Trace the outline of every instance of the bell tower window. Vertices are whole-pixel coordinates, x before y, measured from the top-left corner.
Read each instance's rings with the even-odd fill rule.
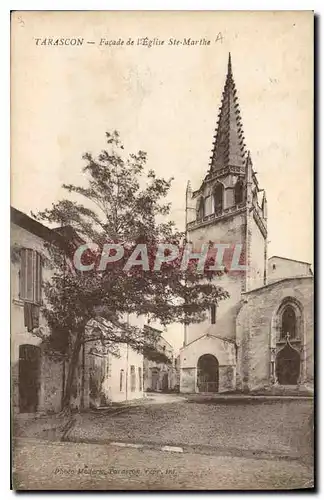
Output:
[[[201,197],[198,203],[197,218],[199,220],[203,219],[204,218],[204,214],[205,208],[204,199]]]
[[[214,210],[215,214],[219,214],[222,212],[223,208],[224,191],[224,187],[222,184],[218,183],[215,187],[213,192]]]
[[[244,193],[243,182],[240,180],[238,180],[235,186],[234,191],[235,205],[237,205],[241,204],[244,200]]]

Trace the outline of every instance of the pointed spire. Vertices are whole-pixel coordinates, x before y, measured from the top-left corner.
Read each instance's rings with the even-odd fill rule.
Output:
[[[187,183],[186,194],[187,192],[187,194],[192,192],[191,184],[189,180]]]
[[[233,76],[231,55],[229,52],[227,73],[218,120],[218,124],[211,162],[211,170],[215,171],[227,166],[238,166],[243,167],[245,164],[245,148],[244,137],[236,89]]]
[[[229,51],[228,64],[228,69],[227,74],[232,76],[232,67],[231,58],[231,54]]]

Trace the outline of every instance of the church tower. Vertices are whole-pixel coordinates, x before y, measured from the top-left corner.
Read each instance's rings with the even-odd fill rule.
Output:
[[[250,154],[247,150],[244,140],[243,128],[237,93],[233,75],[231,56],[229,53],[227,72],[208,171],[198,190],[193,190],[189,182],[186,191],[186,224],[187,240],[193,243],[194,250],[198,251],[202,244],[210,242],[227,245],[232,257],[238,250],[240,257],[239,264],[245,266],[245,270],[237,272],[228,269],[227,259],[225,262],[228,272],[217,278],[219,285],[229,292],[230,297],[220,302],[218,307],[211,309],[208,321],[187,327],[185,331],[184,346],[182,353],[182,390],[186,393],[186,383],[195,393],[197,386],[193,387],[189,369],[191,364],[197,370],[197,355],[214,351],[220,365],[218,370],[219,376],[218,385],[227,384],[227,388],[236,388],[236,360],[237,356],[236,333],[236,317],[241,305],[242,293],[263,286],[267,281],[267,203],[264,190],[260,189]],[[191,355],[189,347],[195,342],[195,353]],[[197,372],[194,376],[197,382]]]

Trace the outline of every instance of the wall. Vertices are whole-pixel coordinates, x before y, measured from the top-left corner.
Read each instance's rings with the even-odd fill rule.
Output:
[[[235,318],[237,309],[245,279],[245,271],[232,271],[215,279],[215,283],[220,286],[229,293],[230,297],[224,300],[220,301],[216,315],[216,324],[213,328],[213,332],[222,337],[233,339],[235,338]],[[189,240],[193,242],[194,248],[200,248],[202,244],[211,241],[217,243],[236,244],[238,243],[243,245],[242,252],[244,252],[245,232],[245,213],[236,215],[193,230],[189,232]],[[198,324],[192,324],[187,327],[187,344],[203,335],[210,326],[210,315],[206,320]],[[230,265],[232,261],[224,263]]]
[[[311,276],[312,274],[310,264],[274,256],[268,260],[268,282],[270,283],[276,281],[280,279],[285,278],[300,276]]]
[[[306,372],[306,382],[313,383],[313,279],[310,277],[285,279],[253,291],[243,294],[243,304],[237,318],[238,367],[237,388],[243,390],[250,390],[270,385],[270,352],[272,329],[272,320],[284,298],[289,297],[295,298],[303,307]]]
[[[251,242],[250,267],[250,289],[258,288],[264,285],[265,256],[265,239],[260,230],[251,213]]]
[[[150,360],[144,358],[144,391],[149,391],[153,390],[160,391],[165,391],[172,390],[177,384],[177,376],[175,368],[170,364],[158,362]],[[156,371],[158,375],[155,383],[155,376],[152,377],[152,371]],[[166,379],[168,383],[166,387]]]
[[[24,303],[19,297],[19,279],[20,261],[16,262],[11,262],[11,357],[12,377],[11,381],[12,391],[12,402],[14,411],[19,411],[19,346],[23,344],[35,345],[40,347],[42,352],[40,372],[40,385],[38,395],[38,411],[44,411],[49,412],[61,410],[62,384],[63,367],[62,362],[48,357],[44,353],[41,339],[37,337],[28,331],[24,324]],[[39,237],[12,223],[11,226],[11,247],[17,246],[33,249],[46,256],[46,251],[44,247],[44,241]],[[48,280],[51,276],[53,271],[45,266],[42,273],[43,280]],[[46,322],[41,313],[40,315],[39,324],[45,326]]]
[[[96,407],[105,406],[112,402],[118,402],[136,399],[143,397],[143,355],[135,351],[130,347],[125,344],[117,344],[118,352],[119,356],[111,354],[98,354],[90,353],[91,347],[94,347],[94,343],[88,343],[87,348],[86,362],[88,374],[86,376],[85,392],[88,392],[88,398],[85,402],[85,407]],[[132,364],[135,368],[135,390],[132,390],[131,377],[131,368]],[[122,369],[123,374],[122,391],[120,385],[120,375]],[[139,368],[141,368],[141,388],[140,385],[140,379]]]
[[[235,346],[234,342],[229,342],[209,335],[201,338],[193,342],[180,350],[180,392],[188,393],[197,391],[197,366],[199,357],[205,354],[212,354],[217,358],[219,365],[219,392],[231,391],[235,389],[236,382],[235,379],[235,369],[236,359]]]

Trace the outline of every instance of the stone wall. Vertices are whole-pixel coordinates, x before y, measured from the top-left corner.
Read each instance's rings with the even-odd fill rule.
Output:
[[[311,383],[313,379],[313,280],[310,276],[303,278],[292,278],[279,281],[253,291],[243,294],[242,307],[238,315],[236,325],[238,350],[237,381],[237,389],[248,390],[264,387],[271,383],[270,368],[273,320],[283,300],[288,297],[295,299],[301,304],[303,311],[303,331],[305,347],[305,382]]]
[[[236,385],[235,376],[236,355],[234,342],[227,341],[223,339],[215,337],[211,335],[206,335],[186,346],[180,350],[180,392],[197,392],[197,367],[199,358],[203,355],[207,354],[211,354],[215,356],[219,365],[219,392],[224,392],[234,390]]]

